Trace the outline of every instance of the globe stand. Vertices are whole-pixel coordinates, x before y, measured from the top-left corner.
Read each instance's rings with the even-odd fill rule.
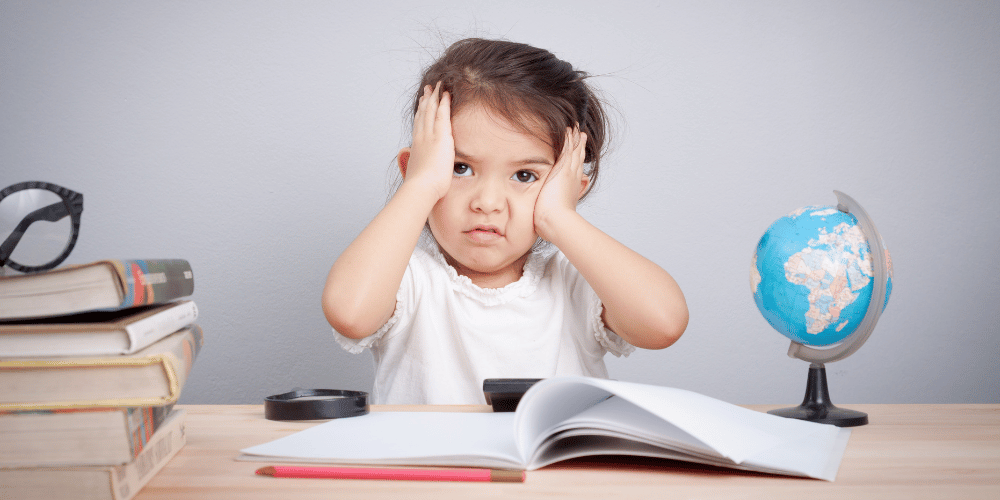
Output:
[[[767,413],[784,417],[835,425],[839,427],[849,427],[865,425],[868,423],[868,415],[863,412],[836,407],[830,399],[826,375],[825,365],[818,363],[811,363],[809,369],[805,396],[802,404],[796,407],[785,408],[768,411]]]

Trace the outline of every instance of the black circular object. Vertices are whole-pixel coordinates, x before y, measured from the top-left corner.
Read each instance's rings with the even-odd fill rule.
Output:
[[[276,395],[268,396],[265,400],[265,418],[271,420],[303,420],[332,419],[359,416],[369,413],[368,393],[361,391],[326,389],[312,389],[308,390],[298,390]]]

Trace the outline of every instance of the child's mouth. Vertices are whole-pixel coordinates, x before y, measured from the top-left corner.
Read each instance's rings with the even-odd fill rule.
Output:
[[[490,241],[503,236],[498,228],[490,226],[477,226],[465,232],[475,240],[482,241]]]

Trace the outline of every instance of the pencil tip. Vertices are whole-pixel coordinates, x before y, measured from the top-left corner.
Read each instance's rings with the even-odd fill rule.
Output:
[[[490,472],[490,482],[525,482],[525,475],[524,471],[514,470],[510,470],[492,469]]]
[[[256,474],[259,475],[274,476],[275,474],[275,468],[272,466],[267,466],[256,470]]]

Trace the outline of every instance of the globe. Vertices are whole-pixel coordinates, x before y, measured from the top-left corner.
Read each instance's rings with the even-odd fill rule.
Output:
[[[794,342],[812,346],[825,346],[842,342],[859,328],[871,304],[874,280],[873,265],[870,247],[856,217],[833,206],[806,206],[773,222],[760,239],[753,257],[750,279],[754,300],[760,312],[773,328]],[[892,286],[891,263],[887,250],[885,256],[889,271],[883,308],[887,305]]]
[[[792,341],[787,355],[810,363],[804,400],[800,406],[770,410],[770,414],[846,427],[868,424],[868,415],[863,412],[837,407],[831,402],[824,364],[844,359],[861,347],[870,335],[887,303],[892,289],[892,268],[889,254],[873,222],[866,212],[854,199],[839,191],[834,191],[838,199],[838,206],[806,206],[782,217],[770,225],[758,242],[751,266],[750,280],[754,301],[764,317],[773,328]]]

